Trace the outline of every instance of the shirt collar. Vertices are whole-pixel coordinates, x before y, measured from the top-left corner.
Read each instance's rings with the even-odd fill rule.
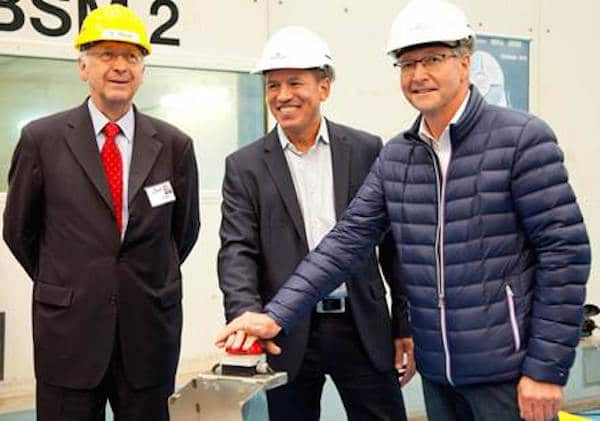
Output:
[[[133,108],[132,106],[129,111],[115,123],[119,125],[122,134],[130,144],[133,141],[135,120]],[[110,120],[96,107],[91,98],[88,98],[88,107],[94,128],[94,132],[96,137],[101,133],[104,127]]]
[[[458,122],[464,113],[470,97],[471,93],[470,89],[469,89],[463,101],[450,121],[448,125],[444,130],[440,136],[440,138],[442,137],[444,132],[448,130],[449,126]],[[428,140],[435,140],[428,129],[424,118],[421,118],[419,126],[419,135],[421,139]]]
[[[321,116],[319,131],[317,134],[317,142],[321,142],[328,145],[330,141],[326,122],[325,117]],[[289,140],[285,133],[279,124],[277,124],[277,132],[282,149],[285,151],[288,147],[295,151],[293,144]]]

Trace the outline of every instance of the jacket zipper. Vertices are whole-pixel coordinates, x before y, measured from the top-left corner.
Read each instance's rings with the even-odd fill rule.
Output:
[[[439,159],[436,154],[430,146],[423,142],[426,146],[426,148],[432,159],[436,176],[436,191],[438,199],[438,221],[436,229],[436,240],[435,244],[436,256],[436,268],[438,295],[438,306],[440,310],[440,321],[442,338],[444,349],[446,377],[449,383],[454,386],[451,374],[451,368],[450,353],[447,335],[446,316],[445,293],[444,262],[444,230],[445,178],[441,175]]]
[[[516,315],[514,300],[514,294],[510,286],[507,283],[506,287],[506,292],[509,311],[510,322],[514,339],[515,348],[515,352],[519,351],[521,346],[520,335]]]

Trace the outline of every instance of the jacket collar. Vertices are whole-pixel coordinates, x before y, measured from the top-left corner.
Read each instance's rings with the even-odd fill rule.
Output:
[[[94,140],[95,138],[94,130],[86,99],[81,105],[70,112],[67,119],[66,141],[74,155],[108,207],[113,209],[112,200],[104,173],[97,144]],[[134,105],[135,123],[135,130],[128,190],[129,203],[131,204],[153,166],[163,145],[161,141],[157,139],[157,133],[150,118],[140,113]]]
[[[67,117],[67,129],[65,135],[65,139],[75,158],[80,164],[87,176],[98,191],[104,202],[110,209],[114,211],[111,196],[102,165],[98,148],[95,138],[94,129],[88,108],[87,99],[84,103],[78,107],[71,110]]]
[[[135,131],[132,154],[130,169],[128,192],[128,199],[130,206],[144,182],[147,178],[157,159],[163,146],[163,142],[159,139],[158,134],[152,121],[149,117],[139,112],[134,105],[135,117]]]

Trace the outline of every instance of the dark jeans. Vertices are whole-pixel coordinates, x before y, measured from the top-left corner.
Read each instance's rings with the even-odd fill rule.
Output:
[[[87,390],[71,389],[47,384],[38,380],[36,390],[36,405],[37,421],[105,421],[105,405],[109,400],[113,412],[115,421],[169,421],[167,401],[175,386],[171,384],[141,389],[133,389],[126,378],[121,360],[120,348],[117,340],[108,370],[100,384],[95,388]]]
[[[312,314],[311,329],[307,350],[299,374],[291,383],[267,392],[269,407],[270,421],[318,421],[320,416],[320,403],[326,373],[330,375],[340,395],[348,417],[348,421],[405,421],[406,417],[400,385],[394,372],[381,373],[374,369],[362,345],[349,310],[340,314]]]
[[[489,383],[455,387],[445,384],[436,383],[422,378],[423,389],[428,421],[521,421],[518,405],[517,394],[517,381],[498,383]]]

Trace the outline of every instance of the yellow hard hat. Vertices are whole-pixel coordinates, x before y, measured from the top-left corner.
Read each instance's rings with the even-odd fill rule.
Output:
[[[89,13],[83,22],[81,30],[75,42],[75,48],[79,50],[87,44],[99,41],[115,41],[124,42],[136,45],[142,48],[147,54],[151,53],[152,48],[147,35],[147,31],[144,23],[139,16],[129,8],[119,4],[109,4],[97,8]]]

